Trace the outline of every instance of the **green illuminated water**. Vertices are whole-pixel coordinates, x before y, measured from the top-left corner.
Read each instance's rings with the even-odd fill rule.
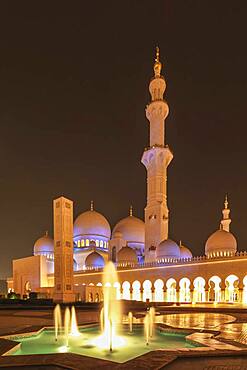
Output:
[[[154,337],[150,341],[149,345],[146,345],[142,326],[134,326],[133,333],[128,333],[128,327],[124,326],[119,334],[124,342],[119,348],[114,347],[112,352],[106,349],[100,348],[94,343],[95,339],[101,335],[98,327],[89,327],[80,329],[80,336],[76,337],[70,337],[69,342],[69,347],[66,348],[65,343],[65,339],[62,334],[56,343],[54,337],[54,330],[48,329],[43,330],[40,334],[27,337],[17,337],[14,339],[22,344],[14,353],[10,355],[22,355],[45,354],[71,352],[77,354],[102,359],[109,360],[121,363],[154,350],[161,349],[192,348],[199,346],[199,345],[191,341],[187,341],[185,337],[188,334],[182,334],[160,331],[156,328]]]

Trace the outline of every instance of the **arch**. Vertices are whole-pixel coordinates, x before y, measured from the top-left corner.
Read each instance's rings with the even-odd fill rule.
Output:
[[[221,300],[221,289],[220,285],[221,283],[221,278],[218,276],[215,275],[211,277],[208,282],[209,282],[209,301],[220,302]]]
[[[123,292],[122,294],[122,298],[126,300],[130,300],[130,285],[129,281],[124,281],[122,285]]]
[[[243,296],[242,303],[247,304],[247,275],[246,275],[243,280]]]
[[[112,249],[112,257],[111,255],[112,259],[112,263],[113,261],[115,264],[116,260],[116,246],[113,246]]]
[[[186,276],[179,281],[179,301],[182,302],[189,302],[191,301],[190,290],[190,286],[191,282],[190,281]]]
[[[159,279],[157,279],[154,283],[155,292],[154,293],[154,297],[155,295],[154,300],[156,302],[163,302],[164,300],[164,284],[163,280]]]
[[[225,280],[225,286],[226,284],[225,293],[225,301],[231,303],[235,302],[239,300],[239,289],[238,287],[239,279],[236,275],[232,274],[228,276],[227,277]]]
[[[145,280],[143,283],[143,301],[146,302],[147,300],[152,301],[152,284],[150,280]]]
[[[169,278],[166,283],[167,292],[166,297],[167,302],[176,302],[177,298],[176,297],[176,287],[177,283],[175,279],[173,278]]]
[[[135,280],[132,285],[132,299],[134,300],[141,301],[141,290],[140,292],[141,285],[140,281],[136,280]]]
[[[205,286],[206,282],[204,278],[199,276],[195,278],[193,284],[194,288],[193,293],[193,301],[196,302],[205,302],[206,298],[205,293]]]

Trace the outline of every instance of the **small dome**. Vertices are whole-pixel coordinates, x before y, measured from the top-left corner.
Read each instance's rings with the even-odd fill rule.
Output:
[[[127,246],[123,247],[122,247],[117,254],[117,262],[122,263],[137,263],[138,261],[138,259],[135,250]]]
[[[206,242],[205,249],[205,254],[207,255],[214,252],[228,252],[235,253],[237,250],[237,242],[235,236],[230,232],[224,231],[226,230],[220,229],[222,230],[218,230],[211,235]]]
[[[140,219],[134,216],[128,216],[117,223],[113,230],[113,235],[117,232],[121,233],[124,240],[125,240],[129,243],[140,243],[144,244],[145,240],[145,223]]]
[[[47,231],[45,234],[45,235],[40,238],[35,242],[34,247],[34,255],[44,254],[49,253],[54,253],[54,240],[50,237],[49,236]]]
[[[74,223],[74,237],[79,236],[97,236],[104,237],[108,239],[109,239],[111,235],[111,231],[110,226],[106,218],[101,214],[93,210],[91,210],[83,213],[79,215],[76,219]]]
[[[189,248],[186,247],[182,245],[180,247],[180,258],[184,259],[187,258],[191,258],[193,257],[192,253]]]
[[[156,253],[156,257],[159,258],[179,258],[180,256],[180,249],[176,242],[170,239],[165,239],[167,240],[162,241],[157,248]]]
[[[94,251],[87,256],[85,260],[85,265],[88,267],[104,267],[105,264],[104,259],[100,254]]]

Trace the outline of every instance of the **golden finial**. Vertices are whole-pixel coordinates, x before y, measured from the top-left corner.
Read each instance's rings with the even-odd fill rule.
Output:
[[[154,66],[154,71],[155,77],[160,77],[162,65],[159,59],[160,54],[158,45],[156,48],[156,56]]]
[[[45,236],[48,237],[48,230],[45,231]]]
[[[182,247],[182,241],[180,239],[179,243],[179,247]]]
[[[90,207],[91,211],[95,210],[94,209],[94,202],[95,201],[91,200]]]
[[[133,206],[131,204],[129,214],[131,216],[133,216]]]
[[[228,209],[228,198],[226,193],[225,198],[224,205],[225,209]]]

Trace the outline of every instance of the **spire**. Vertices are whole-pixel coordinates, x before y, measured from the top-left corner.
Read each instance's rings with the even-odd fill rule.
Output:
[[[94,211],[94,202],[95,201],[91,200],[90,205],[90,210],[93,211]]]
[[[154,65],[153,69],[154,69],[155,78],[159,78],[161,74],[162,65],[159,59],[160,54],[159,49],[158,45],[157,47],[156,45],[156,56]]]
[[[225,209],[228,209],[228,202],[227,193],[225,196],[225,200],[224,205]]]
[[[133,216],[133,207],[134,206],[130,205],[129,216],[133,217],[131,216]]]
[[[45,233],[45,237],[48,237],[48,230],[46,230]]]
[[[182,246],[182,241],[180,239],[179,244],[180,249]]]
[[[222,218],[221,223],[222,229],[229,232],[230,230],[230,222],[231,224],[230,213],[229,204],[227,195],[225,196],[224,207],[222,211],[223,219]]]

